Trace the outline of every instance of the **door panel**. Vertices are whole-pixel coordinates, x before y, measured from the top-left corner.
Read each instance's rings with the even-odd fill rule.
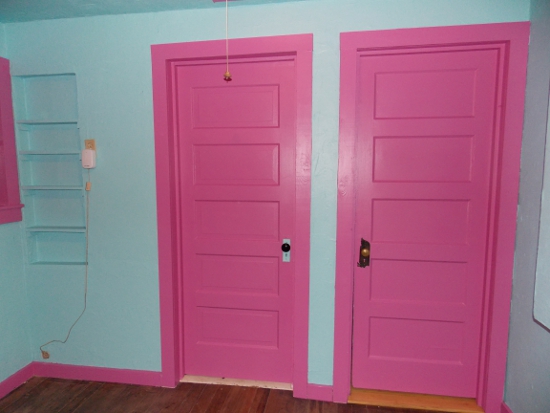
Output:
[[[370,267],[355,269],[352,386],[363,388],[469,397],[476,395],[488,226],[489,188],[493,142],[497,77],[497,51],[458,47],[454,48],[414,49],[362,55],[357,62],[357,151],[356,246],[363,237],[371,243]]]
[[[231,63],[232,82],[224,82],[225,63],[215,61],[177,67],[177,88],[179,159],[181,174],[183,218],[182,226],[184,307],[183,312],[184,368],[186,374],[216,377],[225,377],[282,382],[292,382],[293,303],[294,263],[281,263],[281,244],[283,238],[295,238],[295,170],[296,118],[295,62],[293,58],[245,59]]]

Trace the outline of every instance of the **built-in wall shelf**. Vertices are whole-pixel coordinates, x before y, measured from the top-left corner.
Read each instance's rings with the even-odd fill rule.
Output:
[[[39,190],[78,190],[82,191],[83,187],[81,186],[59,186],[61,185],[53,186],[41,185],[37,185],[35,186],[22,186],[21,189],[29,191],[34,190],[34,191]]]
[[[85,265],[86,230],[83,173],[80,157],[81,145],[78,122],[76,79],[74,74],[14,76],[14,96],[21,188],[25,206],[23,210],[30,264],[35,265]]]
[[[60,261],[55,262],[41,261],[37,261],[35,262],[31,262],[31,265],[57,265],[68,266],[72,265],[81,266],[88,264],[85,262],[58,262]]]
[[[29,262],[35,265],[39,264],[44,265],[65,264],[82,265],[85,263],[86,251],[86,236],[85,231],[74,232],[66,231],[64,227],[63,229],[54,231],[28,231]]]
[[[53,227],[42,227],[36,226],[38,227],[28,227],[27,230],[31,232],[86,232],[86,227],[59,227],[61,226]]]
[[[19,151],[20,156],[21,155],[28,155],[32,156],[35,155],[39,156],[46,155],[76,155],[76,156],[80,155],[80,152],[76,151]]]
[[[77,120],[58,120],[60,121],[52,120],[51,121],[45,120],[19,120],[15,122],[20,125],[56,125],[77,124]]]

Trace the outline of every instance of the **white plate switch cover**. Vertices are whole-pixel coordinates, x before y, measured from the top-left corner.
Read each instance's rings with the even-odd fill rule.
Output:
[[[290,262],[291,258],[291,252],[290,250],[287,252],[282,251],[282,261],[285,262]],[[290,239],[283,239],[283,244],[287,243],[287,244],[291,245],[291,243]]]

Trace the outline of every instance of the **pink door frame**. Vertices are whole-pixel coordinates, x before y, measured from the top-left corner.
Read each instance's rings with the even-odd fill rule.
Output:
[[[15,137],[14,119],[12,103],[11,77],[10,74],[10,63],[8,59],[0,57],[0,90],[2,90],[0,97],[0,142],[3,146],[3,154],[0,162],[4,162],[4,178],[0,174],[1,184],[6,185],[6,199],[0,199],[0,202],[5,202],[0,207],[0,224],[22,221],[22,205],[20,201],[19,182]]]
[[[500,413],[504,393],[515,236],[524,99],[529,32],[529,22],[511,23],[347,33],[341,34],[341,75],[339,160],[338,181],[338,211],[336,283],[334,382],[334,401],[345,402],[350,392],[352,321],[353,269],[356,262],[357,247],[354,242],[355,190],[355,161],[356,59],[360,50],[401,48],[423,45],[479,44],[499,51],[499,83],[503,86],[496,97],[503,105],[495,120],[497,146],[492,176],[490,215],[491,226],[488,242],[488,260],[484,303],[483,326],[478,383],[477,402],[489,413]]]
[[[204,41],[199,42],[155,45],[151,47],[152,56],[157,198],[161,343],[163,385],[173,386],[186,374],[182,364],[181,319],[182,299],[180,275],[181,218],[179,206],[180,192],[176,136],[174,132],[175,122],[173,114],[175,99],[172,93],[175,70],[179,62],[225,57],[225,41]],[[257,56],[282,55],[293,56],[296,60],[297,105],[296,154],[296,238],[293,242],[293,257],[295,261],[294,304],[294,352],[293,385],[295,397],[304,397],[308,394],[307,369],[309,300],[309,280],[311,163],[312,57],[312,34],[281,36],[230,40],[230,53],[235,56]]]

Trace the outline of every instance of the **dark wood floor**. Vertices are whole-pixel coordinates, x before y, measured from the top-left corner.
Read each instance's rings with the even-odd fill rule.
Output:
[[[323,402],[295,399],[289,391],[228,386],[182,383],[175,389],[67,380],[34,378],[0,400],[0,413],[58,413],[62,412],[81,413],[298,413],[418,413],[421,411],[392,409],[351,405],[342,405]]]

